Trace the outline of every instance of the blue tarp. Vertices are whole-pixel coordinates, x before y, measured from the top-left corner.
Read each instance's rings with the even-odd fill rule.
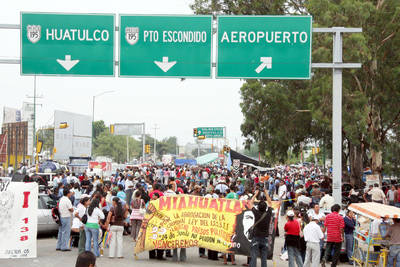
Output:
[[[175,165],[177,166],[186,165],[184,164],[191,165],[195,165],[197,164],[196,160],[192,159],[175,159]]]

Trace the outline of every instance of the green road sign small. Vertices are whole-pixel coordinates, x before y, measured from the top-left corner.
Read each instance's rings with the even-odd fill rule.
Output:
[[[59,75],[82,76],[114,76],[114,42],[115,16],[112,14],[75,14],[53,13],[21,13],[20,31],[21,35],[21,75]]]
[[[197,136],[204,136],[207,138],[224,138],[224,127],[198,127],[197,130]]]
[[[217,16],[218,25],[217,42],[217,63],[216,78],[277,79],[309,79],[311,71],[312,18],[311,16]]]
[[[193,16],[189,15],[185,16],[159,15],[120,15],[120,33],[119,76],[147,77],[176,77],[211,78],[212,60],[212,16]]]

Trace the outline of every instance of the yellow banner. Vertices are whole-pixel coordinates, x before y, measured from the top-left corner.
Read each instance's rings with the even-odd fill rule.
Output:
[[[201,247],[226,253],[239,246],[234,241],[236,226],[240,224],[243,233],[243,223],[244,213],[249,211],[249,201],[242,201],[222,198],[216,199],[188,195],[166,196],[150,202],[144,219],[141,228],[135,249],[135,253],[139,253],[143,251],[157,249],[167,249],[197,247]],[[276,211],[279,207],[279,202],[273,202],[273,207]],[[271,225],[273,229],[275,225]]]

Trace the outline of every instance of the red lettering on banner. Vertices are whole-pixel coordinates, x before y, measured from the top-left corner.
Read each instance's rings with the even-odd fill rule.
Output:
[[[28,190],[27,192],[23,192],[24,196],[24,200],[22,209],[23,208],[28,208],[28,202],[30,193]]]
[[[231,200],[229,200],[231,199],[227,200],[226,207],[225,211],[228,212],[232,212],[234,211],[230,208]]]
[[[28,218],[24,218],[22,219],[25,224],[28,224]]]
[[[170,210],[171,208],[171,197],[164,197],[166,196],[159,198],[159,209],[162,210],[167,206],[167,210]]]
[[[186,209],[186,198],[184,197],[180,197],[180,200],[178,208],[179,210],[184,209]]]
[[[173,197],[173,208],[175,211],[176,207],[178,198],[177,197]]]
[[[234,211],[236,214],[240,214],[242,212],[242,208],[241,203],[240,201],[235,201],[234,207]]]
[[[208,200],[210,199],[206,198],[200,198],[199,201],[199,208],[203,208],[203,209],[207,208],[208,204]]]
[[[226,201],[226,199],[220,198],[217,200],[220,202],[220,206],[219,211],[221,212],[223,209],[224,204]]]
[[[21,231],[22,233],[30,231],[29,230],[29,228],[27,227],[21,227]]]
[[[214,210],[218,211],[218,207],[217,200],[216,199],[212,199],[210,204],[209,209],[216,209]]]
[[[20,241],[27,241],[28,240],[28,236],[21,236],[20,239]]]
[[[188,208],[197,208],[198,205],[198,201],[199,199],[200,198],[191,196],[189,197]]]

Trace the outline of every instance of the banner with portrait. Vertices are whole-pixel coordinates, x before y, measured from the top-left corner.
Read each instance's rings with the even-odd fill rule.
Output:
[[[37,227],[38,205],[38,183],[10,182],[10,179],[4,178],[0,178],[0,212],[1,216],[0,223],[0,235],[3,242],[0,242],[0,258],[35,258],[37,255]]]
[[[225,253],[234,252],[237,254],[250,255],[250,241],[248,237],[247,230],[254,224],[255,220],[254,215],[250,208],[249,201],[244,201],[221,198],[217,199],[188,195],[179,195],[175,196],[165,196],[149,203],[145,217],[142,223],[137,243],[136,242],[135,253],[139,253],[143,251],[157,249],[172,249],[177,248],[200,247]],[[276,223],[273,215],[271,219],[270,230],[271,234],[275,233]],[[273,202],[273,214],[277,214],[279,207],[279,202]],[[271,242],[273,242],[273,235],[270,235]]]

